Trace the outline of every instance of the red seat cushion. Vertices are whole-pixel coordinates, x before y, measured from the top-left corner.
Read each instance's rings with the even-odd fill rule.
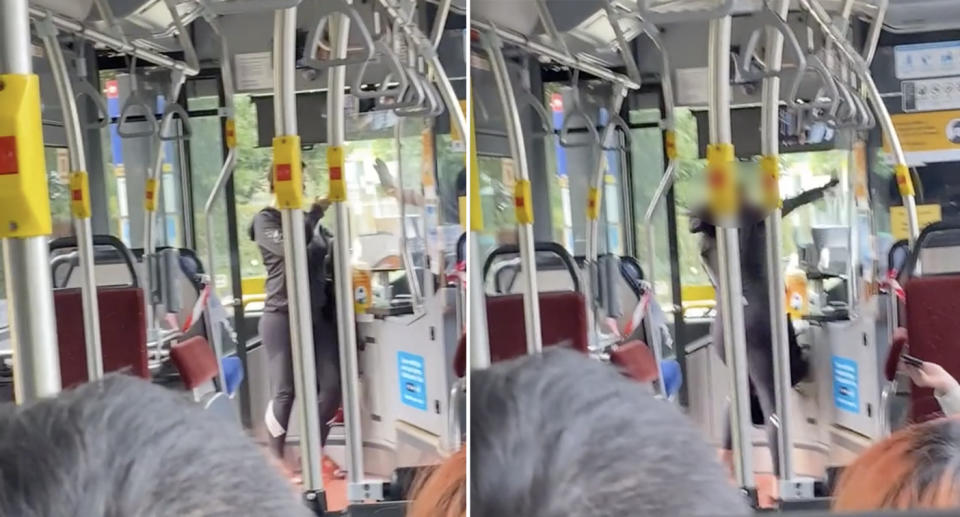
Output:
[[[639,382],[654,382],[658,377],[658,371],[656,361],[654,355],[647,345],[640,341],[633,341],[617,346],[610,354],[611,363],[619,367],[624,375]]]
[[[908,345],[908,335],[907,330],[901,327],[896,329],[894,332],[890,349],[888,353],[884,368],[884,375],[887,381],[894,381],[900,362],[900,358],[905,352]]]
[[[905,287],[907,303],[906,307],[910,354],[923,360],[939,364],[954,377],[960,378],[960,341],[960,322],[955,305],[960,292],[960,275],[912,278]],[[921,388],[913,386],[911,392],[911,417],[913,421],[920,422],[932,419],[943,414],[931,389]]]
[[[453,365],[454,371],[458,377],[462,378],[466,376],[467,362],[467,341],[466,336],[464,333],[459,340],[457,350],[456,349]]]
[[[206,339],[201,336],[196,336],[171,346],[170,357],[186,388],[192,390],[217,377],[219,373],[215,355]]]
[[[540,293],[539,298],[541,318],[541,333],[544,346],[565,345],[586,353],[588,349],[587,325],[585,307],[585,300],[582,294],[572,291]],[[488,296],[486,301],[487,309],[488,335],[492,362],[507,360],[526,354],[526,334],[524,322],[523,294],[510,294],[508,295]]]
[[[145,315],[142,289],[130,287],[98,287],[102,355],[105,372],[126,371],[131,374],[146,379],[150,378],[147,356]],[[79,287],[54,290],[54,301],[57,319],[61,381],[64,389],[83,383],[88,380],[81,293]]]

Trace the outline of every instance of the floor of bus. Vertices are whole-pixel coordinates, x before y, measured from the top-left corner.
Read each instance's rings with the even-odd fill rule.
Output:
[[[341,479],[331,475],[326,469],[323,469],[323,484],[327,501],[327,509],[330,511],[341,511],[347,507],[347,483],[345,479]],[[288,444],[283,462],[288,477],[297,490],[301,492],[303,488],[301,474],[301,462],[299,448],[296,444]]]

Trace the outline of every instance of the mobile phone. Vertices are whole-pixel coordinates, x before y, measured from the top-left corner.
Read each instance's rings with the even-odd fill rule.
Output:
[[[924,363],[924,361],[908,354],[901,354],[901,358],[905,364],[915,367],[921,367]]]

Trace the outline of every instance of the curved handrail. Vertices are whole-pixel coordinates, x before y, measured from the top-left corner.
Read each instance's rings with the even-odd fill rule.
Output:
[[[568,148],[590,147],[601,143],[601,137],[596,127],[596,123],[590,117],[588,113],[583,109],[580,97],[579,84],[580,71],[577,69],[573,71],[572,90],[572,108],[563,119],[561,126],[559,140],[561,146]],[[570,130],[570,123],[577,117],[581,118],[585,123],[587,130],[593,135],[594,141],[577,144],[571,144],[567,138]]]
[[[121,109],[120,117],[116,129],[118,135],[122,138],[133,138],[148,137],[156,135],[159,129],[153,107],[147,102],[138,88],[138,83],[136,73],[136,64],[137,56],[132,56],[129,72],[131,91]],[[140,109],[143,113],[142,115],[149,124],[149,129],[126,131],[125,125],[129,116],[136,109]]]
[[[375,41],[375,50],[377,54],[390,70],[378,88],[366,91],[362,90],[364,75],[371,61],[364,61],[354,79],[352,84],[351,93],[355,98],[366,99],[388,97],[400,98],[408,87],[408,78],[398,57],[390,48],[382,38]],[[395,86],[389,86],[389,79],[396,77],[399,83]]]
[[[325,0],[325,7],[329,11],[322,16],[308,36],[306,50],[302,59],[303,65],[314,70],[321,71],[334,67],[340,66],[361,64],[374,59],[376,50],[371,34],[359,13],[354,7],[341,0]],[[364,44],[362,48],[363,54],[358,57],[350,57],[322,60],[316,58],[316,50],[321,46],[321,42],[325,32],[329,16],[337,13],[346,16],[352,20],[351,32],[354,28],[361,35]]]
[[[802,72],[797,74],[789,91],[787,102],[788,106],[801,111],[812,112],[816,110],[822,110],[835,113],[837,106],[839,95],[836,84],[829,70],[819,56],[811,55],[806,57],[807,65]],[[823,86],[817,92],[814,98],[807,102],[798,101],[798,95],[804,79],[810,71],[814,72],[819,78]],[[828,98],[823,100],[822,95],[825,90]]]
[[[182,106],[177,103],[169,103],[165,108],[163,116],[160,125],[161,129],[159,133],[159,140],[166,141],[189,140],[192,134],[190,124],[189,116]],[[181,121],[181,127],[180,134],[164,134],[162,128],[169,128],[173,125],[171,123],[174,116],[179,117]]]
[[[622,60],[623,60],[629,77],[639,85],[641,82],[641,74],[636,62],[630,43],[627,39],[619,22],[620,16],[616,11],[612,4],[612,0],[603,0],[602,5],[610,25],[614,33]]]
[[[564,247],[554,242],[536,242],[534,246],[535,253],[551,253],[560,258],[565,267],[570,274],[572,279],[575,291],[582,293],[579,270],[574,259]],[[483,265],[482,276],[485,283],[488,275],[493,264],[498,257],[506,255],[517,255],[520,253],[518,245],[509,244],[498,247],[489,254]]]
[[[393,103],[385,103],[379,102],[374,111],[393,110],[398,116],[402,116],[402,110],[413,110],[422,109],[427,99],[427,94],[423,82],[419,73],[414,68],[408,68],[405,73],[408,77],[408,87],[399,100]]]
[[[92,242],[94,246],[108,246],[114,248],[118,253],[125,264],[131,276],[131,286],[135,288],[139,288],[139,279],[135,265],[136,260],[132,251],[121,241],[112,235],[100,234],[92,236]],[[51,253],[61,250],[77,248],[78,244],[76,236],[69,236],[56,239],[48,243],[48,248]]]
[[[806,58],[802,47],[796,35],[785,20],[767,6],[766,5],[754,16],[762,25],[751,33],[748,43],[741,50],[738,61],[740,78],[748,82],[755,82],[767,78],[782,77],[784,71],[782,66],[775,70],[768,70],[756,71],[751,67],[760,39],[764,34],[766,28],[772,28],[780,33],[793,52],[796,63],[795,73],[802,78],[807,65]]]
[[[607,129],[619,128],[624,136],[624,143],[622,148],[620,145],[615,145],[608,147],[605,141],[601,143],[601,148],[605,151],[618,151],[622,149],[629,149],[632,139],[629,125],[619,114],[611,113],[606,127],[605,126],[604,134],[608,134]],[[608,135],[613,136],[612,132]]]
[[[75,93],[75,98],[79,103],[80,97],[87,97],[96,105],[99,116],[96,123],[88,122],[83,124],[84,129],[102,129],[108,126],[110,122],[110,118],[106,101],[104,97],[92,84],[85,80],[81,79],[72,85]]]

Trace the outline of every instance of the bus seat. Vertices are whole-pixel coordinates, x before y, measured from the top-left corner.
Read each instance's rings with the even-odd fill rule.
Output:
[[[542,342],[546,346],[566,344],[584,353],[588,351],[587,325],[585,308],[586,304],[583,295],[577,292],[567,291],[565,292],[543,292],[539,294]],[[491,361],[495,362],[514,358],[526,354],[526,334],[524,320],[523,294],[509,294],[498,296],[488,296],[486,302],[487,308],[488,336],[490,347]]]
[[[955,299],[960,291],[960,275],[912,277],[905,286],[906,295],[907,331],[909,338],[910,354],[923,360],[939,364],[954,377],[960,377],[960,356],[957,352],[956,336],[960,335],[960,318],[956,318]],[[927,421],[942,415],[941,409],[931,390],[913,386],[911,393],[911,421],[918,422]]]
[[[649,347],[641,341],[632,341],[615,347],[610,353],[610,362],[620,368],[624,375],[639,382],[648,383],[654,382],[658,376],[655,357]]]
[[[171,346],[170,357],[175,367],[180,375],[184,385],[189,390],[194,390],[215,379],[219,374],[215,356],[206,339],[201,336],[195,336],[175,344]]]
[[[99,304],[102,357],[105,372],[126,371],[133,375],[146,379],[150,379],[147,355],[145,313],[142,289],[135,287],[99,287],[97,291]],[[54,302],[56,314],[62,387],[67,388],[86,382],[88,378],[81,293],[79,287],[54,290]]]
[[[224,373],[226,387],[226,391],[229,396],[233,396],[237,391],[245,376],[241,359],[234,355],[223,357],[221,361]]]

